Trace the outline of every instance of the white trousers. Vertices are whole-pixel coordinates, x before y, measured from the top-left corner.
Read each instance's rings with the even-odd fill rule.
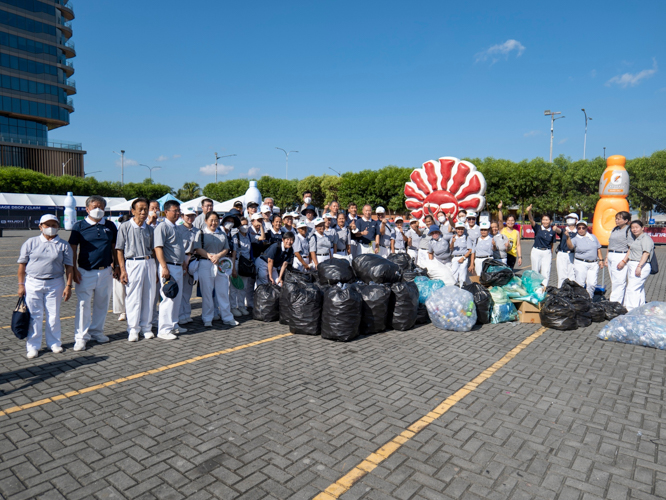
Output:
[[[416,266],[417,264],[418,266],[418,250],[408,249],[407,251],[408,255],[412,258]]]
[[[256,284],[259,285],[266,284],[270,283],[268,272],[268,265],[266,261],[262,258],[258,258],[255,263],[256,268],[257,272]],[[278,279],[279,275],[278,271],[274,266],[272,270],[272,277],[274,281]]]
[[[491,257],[484,257],[480,258],[475,258],[475,272],[477,276],[480,276],[482,272],[484,262]]]
[[[577,259],[574,261],[575,281],[580,285],[586,288],[591,298],[593,297],[597,283],[597,279],[599,268],[599,264],[596,262],[588,263]]]
[[[318,264],[331,259],[330,255],[317,255],[316,258],[317,258],[317,262]]]
[[[294,269],[303,271],[304,270],[309,268],[304,268],[300,260],[295,257],[294,257],[293,261],[293,265]],[[310,258],[308,257],[303,257],[303,258],[305,262],[309,267],[310,262]],[[257,265],[257,261],[261,259],[257,259],[255,262],[255,266]]]
[[[366,244],[360,243],[358,244],[359,250],[359,255],[368,254],[374,254],[375,242],[370,243],[372,244]]]
[[[79,268],[81,275],[81,283],[75,286],[77,305],[75,316],[75,341],[87,341],[103,334],[104,325],[109,306],[109,301],[112,293],[113,281],[112,269],[109,265],[106,269],[89,271]]]
[[[460,257],[453,256],[451,263],[451,269],[453,276],[453,278],[458,286],[462,286],[468,283],[468,276],[469,258],[465,259],[463,263],[459,263]]]
[[[30,325],[26,343],[27,351],[40,349],[42,342],[43,322],[45,319],[45,338],[48,348],[61,347],[61,326],[59,314],[65,283],[63,277],[50,280],[40,280],[27,277],[25,284],[26,295],[25,299],[30,315]]]
[[[113,314],[119,314],[126,313],[125,306],[126,308],[126,295],[125,286],[118,280],[114,279],[112,292],[113,298]]]
[[[171,299],[166,297],[162,291],[162,266],[160,265],[158,270],[160,277],[160,291],[161,301],[159,306],[158,333],[171,333],[177,326],[179,317],[180,306],[183,295],[183,270],[182,265],[175,265],[167,263],[168,269],[172,279],[178,284],[178,293],[175,298]]]
[[[625,300],[625,306],[628,311],[630,311],[645,304],[645,283],[648,276],[649,276],[652,269],[648,261],[641,270],[641,277],[636,277],[635,273],[638,263],[637,261],[629,261],[626,267],[627,269],[627,280]]]
[[[557,271],[558,275],[558,289],[562,284],[566,279],[575,280],[574,261],[574,253],[565,253],[561,251],[557,253],[556,264]]]
[[[550,276],[552,259],[552,254],[551,250],[543,250],[535,248],[532,248],[531,253],[531,264],[532,270],[540,274],[545,278],[542,283],[543,286],[548,286]]]
[[[179,312],[179,321],[186,320],[191,318],[191,302],[194,279],[187,271],[183,271],[183,290],[180,309]]]
[[[214,265],[208,260],[201,260],[199,266],[199,282],[201,286],[202,302],[202,320],[205,322],[212,322],[215,312],[215,303],[217,303],[222,321],[234,321],[234,317],[231,313],[229,290],[230,282],[229,277],[224,273],[218,271],[213,276],[213,271]],[[260,259],[256,260],[255,265],[257,265]],[[213,290],[215,290],[215,297],[213,297]]]
[[[248,299],[253,296],[255,280],[251,278],[239,276],[242,281],[244,286],[241,291],[232,285],[230,287],[230,308],[243,308],[252,307],[253,303]]]
[[[156,262],[153,258],[148,260],[126,260],[125,265],[128,277],[128,283],[125,287],[126,295],[125,302],[127,326],[127,330],[129,334],[151,332],[153,316],[154,311],[153,306],[157,292],[157,283],[155,282],[156,266]]]
[[[619,270],[617,268],[618,263],[623,260],[626,254],[612,252],[608,252],[607,256],[608,262],[608,266],[611,282],[611,292],[609,300],[615,302],[623,303],[625,299],[625,294],[627,283],[628,266],[624,266],[623,269]]]
[[[390,247],[388,248],[381,246],[380,245],[379,254],[380,256],[385,258],[389,256],[391,252],[390,249]]]

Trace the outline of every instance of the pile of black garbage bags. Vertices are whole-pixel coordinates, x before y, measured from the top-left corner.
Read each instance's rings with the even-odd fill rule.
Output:
[[[425,271],[415,267],[410,257],[405,254],[394,254],[387,259],[373,254],[366,254],[356,257],[351,264],[345,259],[333,259],[320,263],[315,272],[302,272],[288,268],[282,287],[271,284],[259,285],[254,292],[253,319],[266,322],[277,321],[288,326],[291,333],[306,335],[320,335],[326,340],[349,341],[361,335],[377,333],[387,329],[408,330],[417,324],[430,322],[426,308],[419,306],[419,292],[413,280],[415,276],[426,275]]]
[[[627,313],[626,309],[619,303],[605,300],[593,301],[586,290],[577,283],[567,279],[562,284],[560,288],[548,287],[546,291],[547,295],[541,306],[540,317],[542,326],[557,330],[573,330],[589,326],[594,322],[602,322]]]

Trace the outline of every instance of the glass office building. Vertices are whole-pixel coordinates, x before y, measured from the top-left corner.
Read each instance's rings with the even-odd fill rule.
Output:
[[[68,0],[0,0],[0,165],[29,168],[53,175],[63,175],[61,164],[66,163],[65,172],[69,175],[83,176],[83,152],[80,144],[49,141],[48,135],[49,131],[69,124],[74,108],[71,96],[76,93],[76,85],[73,79],[74,67],[71,60],[76,54],[74,43],[70,40],[72,36],[73,5]]]

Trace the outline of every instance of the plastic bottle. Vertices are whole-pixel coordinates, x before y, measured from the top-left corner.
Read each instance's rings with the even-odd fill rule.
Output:
[[[261,206],[262,201],[262,197],[260,192],[257,187],[257,181],[249,181],[249,187],[244,196],[244,201],[245,207],[251,200]]]
[[[74,197],[72,192],[68,192],[66,198],[64,202],[64,230],[72,230],[73,226],[77,220],[76,209],[76,201]]]
[[[608,245],[609,237],[612,230],[615,226],[615,217],[618,212],[623,211],[629,212],[629,204],[626,198],[629,193],[629,176],[625,168],[626,158],[621,155],[614,155],[607,158],[607,167],[600,180],[599,189],[600,199],[595,207],[593,227],[593,233],[598,239],[602,246]]]

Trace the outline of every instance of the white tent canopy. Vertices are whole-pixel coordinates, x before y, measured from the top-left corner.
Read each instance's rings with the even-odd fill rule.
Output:
[[[217,202],[214,205],[213,210],[218,213],[231,211],[235,202],[240,201],[245,205],[244,200],[245,196],[243,195],[221,203]]]
[[[8,206],[15,209],[29,209],[36,206],[45,207],[64,208],[64,203],[67,196],[61,195],[29,194],[12,193],[0,193],[0,206]],[[126,202],[125,198],[109,197],[104,197],[107,203],[107,211],[111,206]],[[74,196],[77,208],[85,208],[85,203],[88,196]]]
[[[129,212],[131,209],[132,202],[137,198],[135,198],[128,201],[124,201],[121,203],[108,207],[107,206],[107,211],[112,212]]]
[[[202,200],[209,198],[205,196],[201,196],[196,198],[182,203],[181,205],[181,209],[188,208],[190,208],[196,211],[200,211],[201,207]],[[213,199],[214,206],[219,203],[218,201],[214,200]]]

